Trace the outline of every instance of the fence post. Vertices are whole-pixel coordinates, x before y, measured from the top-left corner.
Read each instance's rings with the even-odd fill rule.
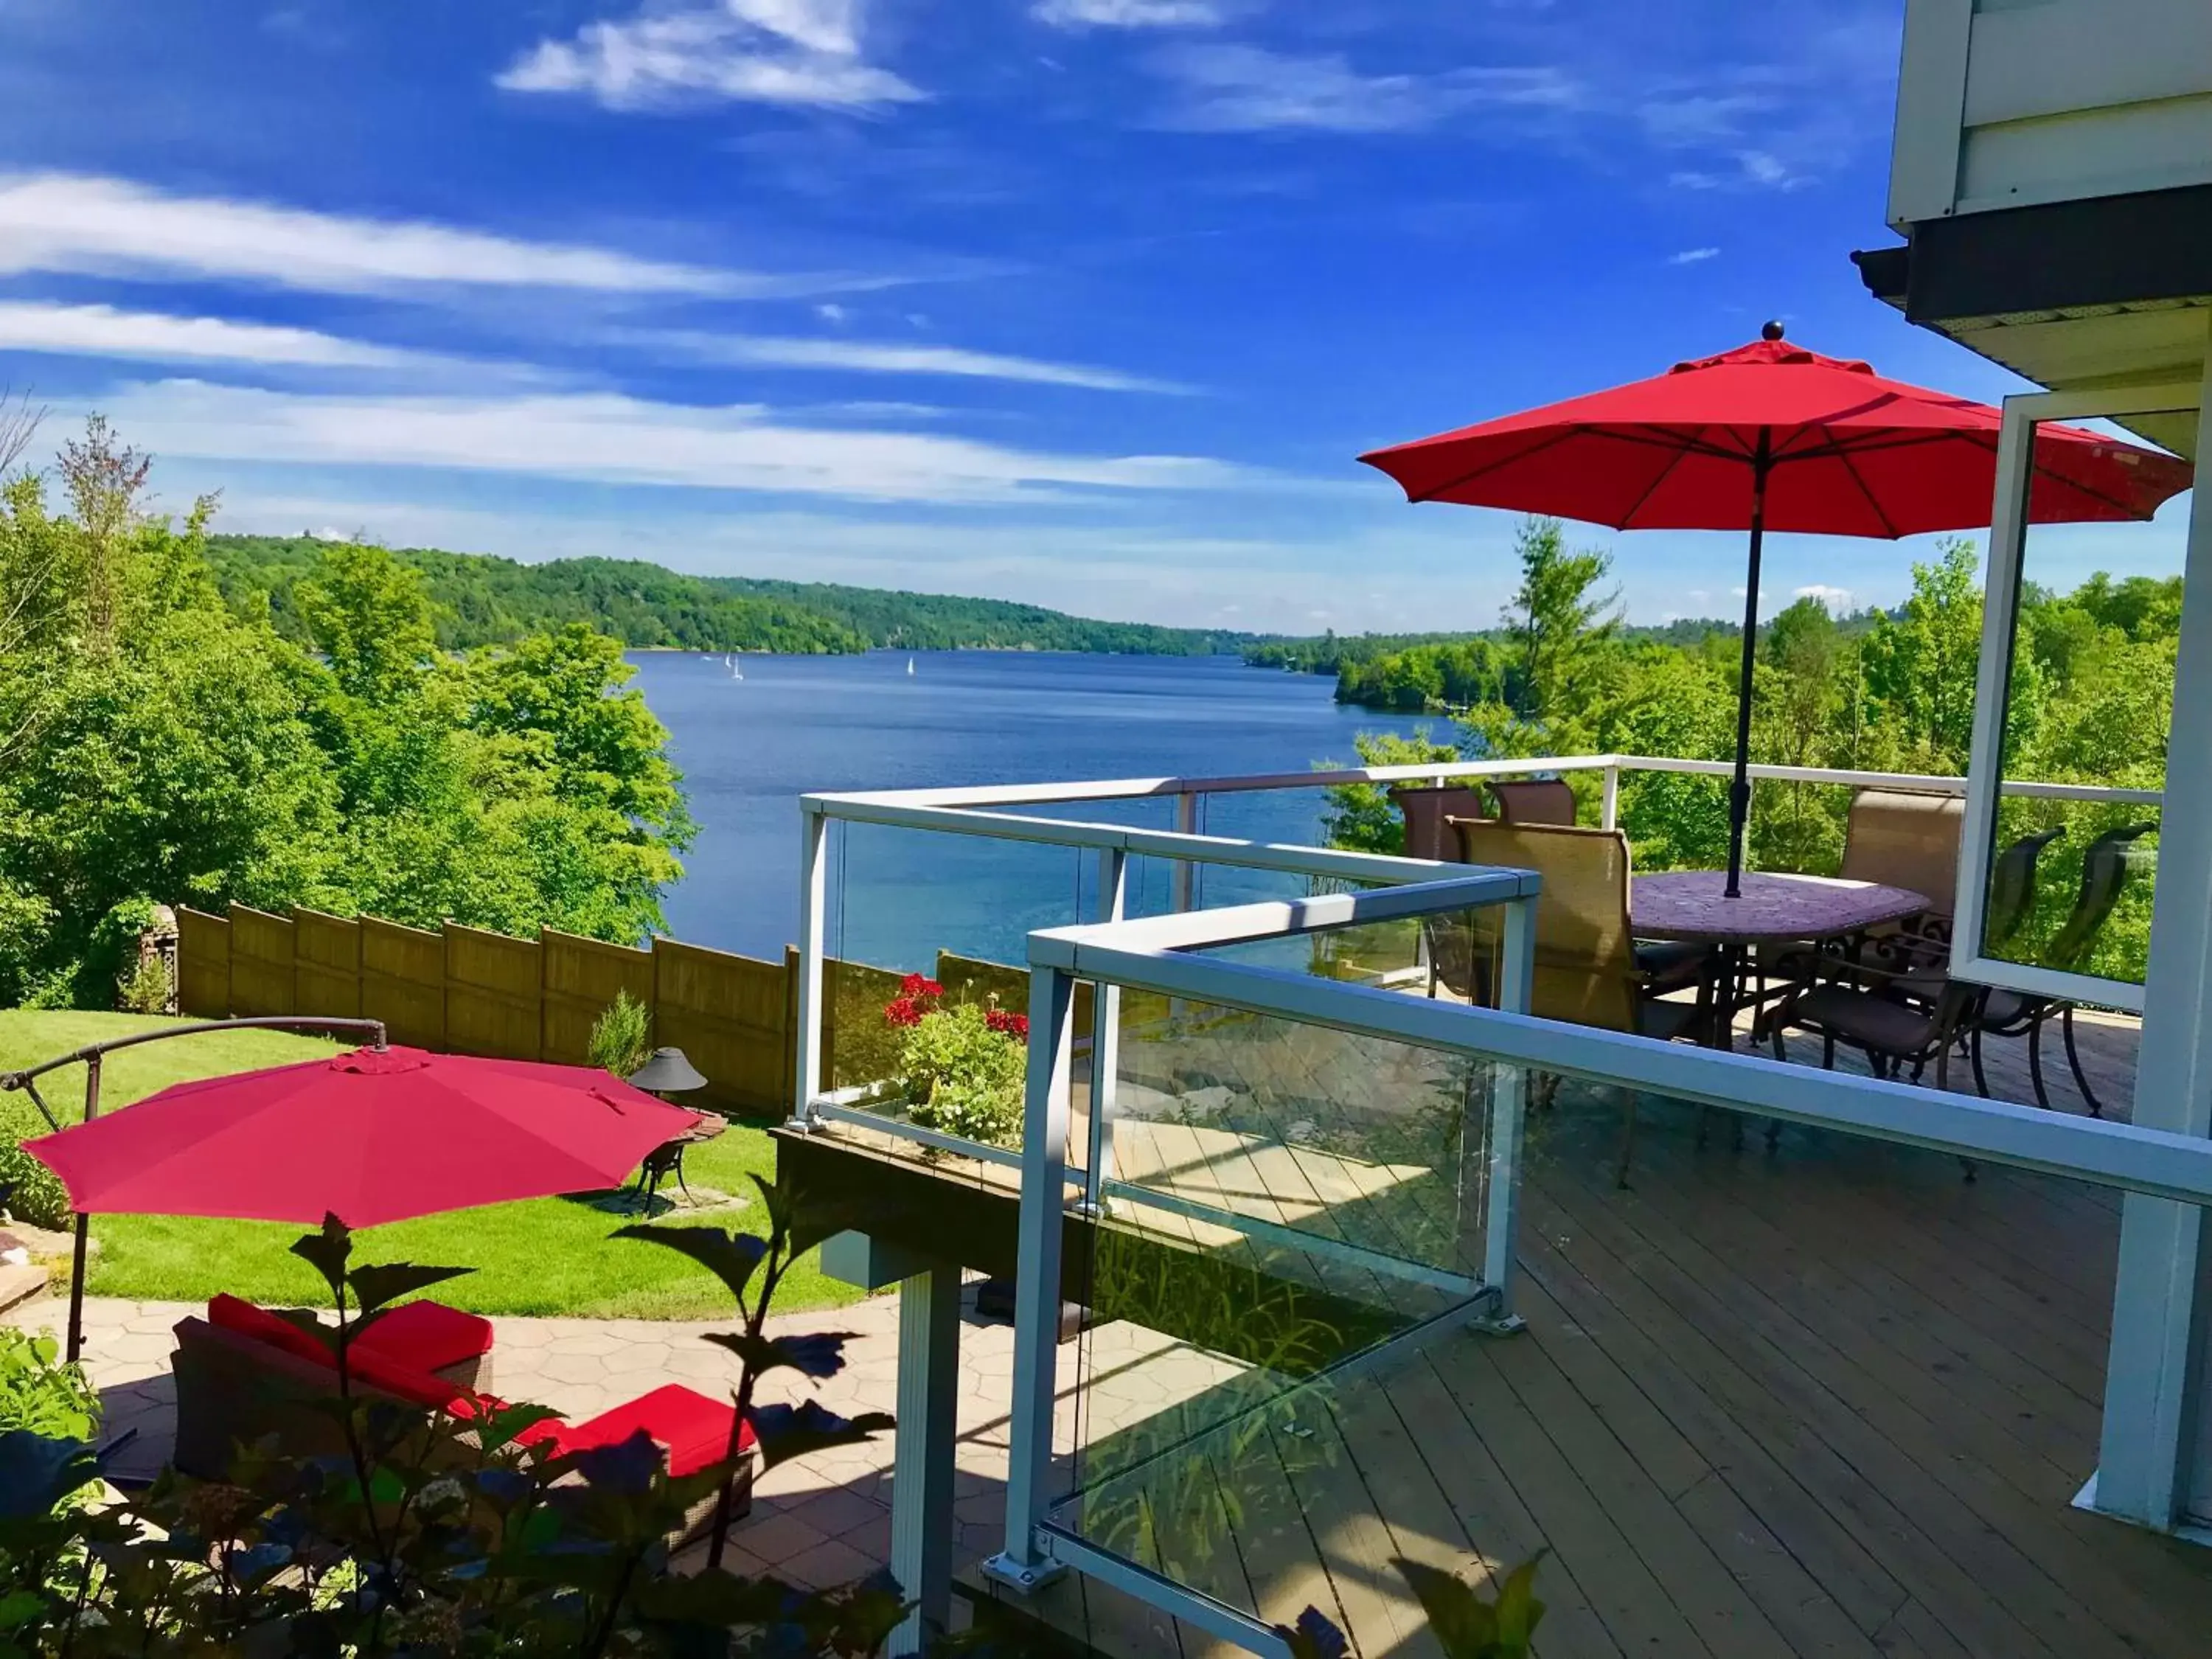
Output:
[[[1501,1334],[1522,1329],[1525,1322],[1513,1310],[1512,1291],[1515,1272],[1525,1108],[1529,1086],[1527,1067],[1493,1062],[1486,1187],[1484,1283],[1497,1291],[1497,1305],[1483,1328]],[[1533,896],[1505,903],[1498,968],[1498,1006],[1501,1011],[1526,1014],[1530,1006],[1534,957],[1536,898]]]
[[[1620,777],[1620,769],[1617,763],[1607,764],[1603,772],[1603,784],[1600,826],[1609,830],[1618,828],[1618,802]]]
[[[823,973],[826,929],[828,818],[811,801],[801,800],[802,822],[800,932],[793,1072],[794,1081],[790,1125],[803,1129],[811,1126],[812,1101],[821,1092]]]
[[[1036,1533],[1049,1499],[1055,1396],[1055,1363],[1061,1304],[1061,1254],[1073,1040],[1073,978],[1063,969],[1037,966],[1031,974],[1029,1051],[1015,1295],[1015,1345],[1004,1552],[984,1563],[985,1573],[1023,1595],[1041,1587],[1059,1571],[1037,1548]]]

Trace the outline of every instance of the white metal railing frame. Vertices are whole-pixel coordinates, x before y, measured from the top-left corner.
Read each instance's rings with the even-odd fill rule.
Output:
[[[860,1090],[826,1091],[823,1085],[823,971],[827,957],[828,832],[832,822],[869,823],[1094,851],[1097,857],[1097,921],[1112,923],[1127,916],[1128,860],[1139,856],[1170,860],[1177,872],[1176,902],[1187,908],[1194,894],[1186,872],[1204,863],[1320,878],[1398,886],[1443,883],[1462,887],[1474,874],[1467,864],[1284,843],[988,811],[942,804],[934,798],[948,792],[925,790],[866,794],[811,794],[802,797],[801,898],[794,1094],[789,1127],[805,1131],[825,1121],[844,1122],[939,1150],[1008,1166],[1019,1160],[1006,1150],[930,1131],[859,1107]],[[1095,992],[1093,1069],[1110,1090],[1119,1040],[1119,988],[1100,986]],[[1498,889],[1534,883],[1533,872],[1486,872],[1482,878]],[[1091,1169],[1091,1200],[1097,1200],[1098,1166]]]
[[[1359,1033],[1499,1063],[1501,1077],[1517,1080],[1493,1098],[1513,1121],[1492,1125],[1493,1186],[1486,1218],[1486,1255],[1503,1248],[1505,1259],[1484,1274],[1508,1304],[1519,1169],[1520,1077],[1536,1070],[2097,1184],[2199,1206],[2212,1203],[2212,1140],[1680,1044],[1316,978],[1202,954],[1217,930],[1250,938],[1257,927],[1340,926],[1415,913],[1449,883],[1040,932],[1031,933],[1030,1065],[1025,1133],[1006,1551],[985,1565],[992,1577],[1019,1590],[1031,1589],[1065,1567],[1077,1567],[1255,1653],[1287,1656],[1284,1644],[1261,1621],[1054,1526],[1048,1519],[1058,1309],[1060,1206],[1050,1196],[1065,1187],[1073,987],[1079,979]],[[1524,1008],[1533,934],[1533,899],[1507,910],[1522,932],[1508,935],[1517,970],[1504,976]]]
[[[1179,913],[1194,905],[1196,868],[1208,863],[1338,880],[1397,884],[1435,880],[1467,869],[1462,865],[1198,833],[1201,804],[1207,796],[1375,783],[1413,783],[1596,771],[1603,774],[1601,823],[1616,828],[1620,781],[1626,773],[1645,772],[1729,777],[1733,763],[1612,753],[1466,761],[1219,776],[1176,776],[811,793],[802,797],[800,969],[793,1127],[839,1121],[1007,1166],[1018,1160],[1002,1149],[947,1137],[859,1109],[851,1091],[825,1092],[821,1083],[829,825],[841,821],[1092,850],[1098,855],[1097,921],[1120,921],[1127,911],[1127,860],[1133,855],[1167,860],[1174,869],[1173,904]],[[1899,789],[1966,796],[1970,784],[1961,777],[1753,764],[1753,781]],[[1176,829],[1165,830],[1013,812],[1002,809],[1155,798],[1173,800]],[[2002,785],[2003,793],[2033,799],[2158,805],[2162,792],[2022,781]],[[1095,1069],[1110,1079],[1118,1038],[1118,987],[1097,989]]]

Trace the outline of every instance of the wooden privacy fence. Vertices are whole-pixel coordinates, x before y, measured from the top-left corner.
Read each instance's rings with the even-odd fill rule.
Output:
[[[679,1046],[710,1082],[685,1103],[757,1115],[788,1113],[794,1072],[796,952],[775,963],[660,939],[645,951],[544,929],[533,940],[451,924],[432,932],[364,916],[352,920],[298,908],[281,916],[233,904],[227,916],[180,911],[178,976],[179,1012],[203,1018],[269,1014],[316,1014],[382,1019],[392,1042],[447,1052],[583,1065],[593,1023],[623,989],[652,1010],[655,1042]]]
[[[301,909],[280,916],[234,903],[227,916],[180,910],[178,975],[179,1012],[203,1018],[270,1014],[313,1014],[381,1019],[393,1042],[447,1052],[583,1065],[593,1023],[623,989],[652,1010],[655,1043],[680,1047],[710,1084],[684,1102],[741,1113],[783,1115],[790,1110],[796,1066],[798,953],[789,948],[778,963],[659,938],[642,950],[544,929],[532,940],[448,923],[436,932]],[[883,1006],[897,993],[901,975],[834,958],[825,963],[824,1080],[830,1087],[880,1080],[895,1066],[901,1034],[883,1019]],[[996,997],[1002,1007],[1026,1009],[1028,975],[1021,969],[940,953],[934,971],[954,1002]],[[1079,1039],[1089,1036],[1089,1000],[1079,1001]]]

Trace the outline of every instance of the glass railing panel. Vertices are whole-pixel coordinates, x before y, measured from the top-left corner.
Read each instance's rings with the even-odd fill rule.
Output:
[[[1402,1297],[1401,1280],[1480,1275],[1491,1099],[1498,1079],[1488,1063],[1374,1036],[1195,1002],[1125,994],[1111,1128],[1116,1212],[1203,1209],[1229,1217],[1194,1224],[1194,1241],[1209,1249],[1236,1243],[1237,1226],[1302,1254],[1297,1270],[1314,1283],[1364,1296]]]
[[[1840,1646],[1866,1641],[1891,1608],[1863,1594],[1869,1577],[1918,1571],[1943,1538],[1992,1563],[2044,1548],[2054,1512],[2096,1469],[2120,1202],[2109,1189],[1981,1164],[1971,1182],[1954,1157],[1821,1129],[1733,1122],[1694,1103],[1565,1079],[1529,1122],[1516,1304],[1527,1329],[1509,1338],[1449,1322],[1401,1325],[1385,1347],[1319,1344],[1337,1359],[1309,1370],[1267,1358],[1267,1318],[1211,1326],[1182,1310],[1172,1273],[1140,1273],[1128,1246],[1100,1246],[1094,1326],[1061,1352],[1063,1493],[1047,1524],[1270,1626],[1316,1606],[1374,1659],[1426,1646],[1422,1611],[1394,1557],[1462,1574],[1488,1595],[1510,1570],[1538,1556],[1546,1651],[1595,1643],[1668,1653],[1722,1628],[1754,1651],[1788,1651],[1817,1625]],[[2193,1627],[2196,1589],[2160,1571],[2170,1543],[2115,1528],[2115,1593],[2089,1618],[2044,1582],[1960,1576],[1935,1589],[1943,1619],[2009,1652],[2057,1628],[2136,1637]],[[1109,1655],[1164,1650],[1126,1646],[1068,1596],[1055,1614]],[[1266,1291],[1249,1284],[1218,1297],[1224,1307],[1268,1307]],[[1623,1134],[1632,1103],[1637,1133],[1621,1185]],[[1845,1534],[1865,1546],[1840,1556],[1818,1541]]]

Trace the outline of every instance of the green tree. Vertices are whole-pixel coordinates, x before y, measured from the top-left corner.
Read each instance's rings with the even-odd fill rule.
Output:
[[[1970,539],[1946,538],[1933,564],[1913,564],[1913,591],[1897,617],[1879,617],[1863,647],[1866,690],[1878,711],[1875,725],[1890,748],[1890,760],[1905,769],[1952,775],[1962,774],[1969,754],[1982,617],[1976,545]]]
[[[1620,624],[1616,593],[1595,592],[1611,571],[1610,556],[1597,550],[1569,551],[1559,520],[1533,517],[1523,520],[1516,534],[1516,551],[1522,567],[1522,582],[1503,615],[1515,659],[1505,701],[1520,719],[1534,722],[1550,721],[1568,713],[1592,695]]]
[[[1388,785],[1353,784],[1331,787],[1322,826],[1328,846],[1394,855],[1404,852],[1404,827],[1401,814],[1389,798]],[[1375,767],[1427,764],[1461,759],[1458,745],[1433,740],[1429,727],[1419,726],[1410,738],[1389,733],[1362,732],[1354,737],[1358,766]],[[1319,769],[1334,769],[1339,763],[1327,761],[1317,763]]]
[[[437,647],[432,610],[422,576],[379,546],[346,544],[331,547],[324,553],[313,576],[299,584],[295,593],[315,648],[325,654],[342,690],[352,697],[372,699],[407,691],[435,659]]]

